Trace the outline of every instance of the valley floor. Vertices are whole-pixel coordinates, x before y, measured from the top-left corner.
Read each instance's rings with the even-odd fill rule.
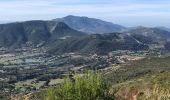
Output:
[[[158,76],[163,75],[160,73],[165,73],[165,75],[169,76],[170,66],[170,57],[162,55],[158,52],[142,51],[136,51],[120,50],[108,53],[107,55],[88,54],[72,53],[68,53],[60,55],[52,55],[45,53],[45,49],[41,48],[36,48],[38,49],[15,51],[11,52],[5,51],[0,51],[0,86],[1,90],[0,91],[0,99],[4,100],[8,100],[10,97],[14,99],[22,97],[24,94],[27,98],[32,97],[32,93],[40,96],[42,92],[48,90],[48,87],[54,87],[63,82],[63,79],[67,73],[75,71],[82,75],[85,70],[97,70],[101,72],[104,77],[104,79],[112,84],[114,88],[113,87],[114,96],[119,99],[121,98],[133,98],[128,95],[132,95],[130,89],[132,84],[134,84],[135,89],[138,88],[136,82],[144,83],[144,88],[148,86],[151,82],[153,78],[148,78],[146,77],[153,76]],[[138,92],[133,96],[140,95],[138,94],[143,93],[140,89],[140,91],[134,90]],[[144,94],[141,98],[143,98],[146,96],[145,93],[146,92],[144,89]],[[169,92],[166,92],[166,98],[168,98]],[[148,81],[145,85],[145,77]],[[122,92],[122,91],[126,90],[126,93]],[[130,88],[126,88],[127,85]],[[148,90],[149,92],[153,89]],[[168,85],[169,80],[167,80]],[[128,99],[126,100],[132,100]],[[160,80],[163,81],[165,80]]]

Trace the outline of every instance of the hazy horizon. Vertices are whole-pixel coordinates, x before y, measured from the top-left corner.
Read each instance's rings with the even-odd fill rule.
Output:
[[[159,26],[170,27],[169,22],[170,24],[170,8],[169,10],[170,5],[170,1],[164,0],[149,0],[151,1],[145,0],[140,1],[138,0],[104,0],[106,1],[100,0],[87,1],[85,0],[73,0],[75,1],[64,0],[60,1],[56,0],[25,0],[1,0],[0,3],[0,23],[14,22],[18,21],[37,20],[51,20],[51,19],[64,17],[68,15],[82,16],[86,16],[91,18],[95,18],[111,22],[113,23],[122,25],[128,27],[141,26],[154,27]]]

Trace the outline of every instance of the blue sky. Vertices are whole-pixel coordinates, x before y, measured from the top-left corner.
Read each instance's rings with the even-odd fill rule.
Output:
[[[138,25],[147,26],[163,26],[170,27],[170,0],[0,0],[0,22],[22,21],[29,20],[36,20],[38,19],[47,20],[65,16],[70,15],[85,16],[97,18],[112,22],[118,24],[131,27],[132,26],[140,26]]]

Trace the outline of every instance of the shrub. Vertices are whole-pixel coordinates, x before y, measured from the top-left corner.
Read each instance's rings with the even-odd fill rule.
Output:
[[[110,85],[103,80],[101,74],[100,74],[96,72],[88,71],[88,72],[81,76],[76,73],[74,76],[74,81],[72,81],[69,77],[69,75],[68,74],[64,80],[63,84],[62,84],[55,88],[52,88],[47,91],[47,95],[45,97],[46,100],[112,100],[114,99],[112,95],[110,94],[109,93],[109,89],[111,85]]]

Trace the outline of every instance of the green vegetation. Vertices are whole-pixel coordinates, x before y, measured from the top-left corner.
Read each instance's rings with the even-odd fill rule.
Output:
[[[38,92],[33,92],[29,95],[24,95],[23,98],[28,98],[28,100],[69,100],[114,100],[112,99],[121,100],[169,100],[170,88],[170,75],[169,71],[170,71],[169,67],[170,63],[170,57],[166,57],[160,58],[156,57],[158,58],[147,58],[137,61],[127,62],[129,63],[124,64],[120,64],[113,66],[113,69],[107,68],[105,70],[101,69],[102,77],[101,74],[89,71],[89,72],[84,74],[80,74],[76,73],[74,76],[75,81],[71,81],[69,76],[68,74],[64,80],[52,79],[49,78],[49,82],[48,85],[53,85],[49,88],[41,90]],[[109,84],[107,83],[105,82],[109,82]]]
[[[95,73],[90,71],[87,73],[86,73],[82,76],[81,76],[76,73],[74,76],[74,81],[72,81],[69,77],[69,75],[65,78],[63,84],[60,85],[56,88],[52,88],[47,91],[47,95],[45,96],[45,100],[112,100],[114,99],[112,95],[110,94],[109,93],[110,85],[104,82],[101,75],[99,73]]]
[[[168,72],[164,72],[166,73],[161,73],[159,74],[146,76],[138,79],[125,82],[118,85],[114,87],[114,90],[115,98],[119,100],[120,99],[136,100],[169,100],[170,98],[170,73]]]
[[[48,51],[52,54],[59,54],[73,52],[87,53],[96,54],[94,53],[101,54],[106,54],[112,51],[121,50],[147,50],[148,48],[148,46],[139,43],[130,36],[124,35],[120,33],[109,33],[107,34],[95,34],[80,38],[72,38],[66,39],[62,41],[57,41],[56,40],[55,45],[51,46],[50,50]]]
[[[106,77],[108,81],[109,80],[113,82],[114,84],[123,82],[125,81],[134,79],[142,77],[146,75],[151,75],[164,72],[170,71],[170,57],[166,57],[158,58],[154,57],[152,58],[147,58],[137,61],[132,61],[127,64],[123,65],[121,65],[121,67],[115,71],[110,70],[106,71],[108,72],[103,74],[105,74],[105,79]]]

